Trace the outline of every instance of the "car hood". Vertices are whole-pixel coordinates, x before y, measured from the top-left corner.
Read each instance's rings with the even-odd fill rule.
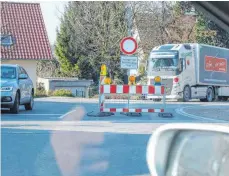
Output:
[[[1,87],[6,86],[15,86],[17,83],[17,81],[13,79],[12,80],[6,79],[1,79],[0,82]]]

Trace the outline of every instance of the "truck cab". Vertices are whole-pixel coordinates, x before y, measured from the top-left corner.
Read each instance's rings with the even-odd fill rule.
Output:
[[[192,68],[190,67],[194,67],[194,63],[193,65],[194,59],[194,45],[186,44],[167,44],[165,45],[160,46],[153,48],[153,49],[150,54],[148,61],[148,69],[147,73],[148,81],[148,85],[150,85],[154,84],[154,80],[155,76],[160,76],[162,79],[162,84],[166,86],[165,87],[166,97],[169,98],[174,99],[178,99],[182,98],[183,87],[188,83],[195,81],[194,79],[193,81],[193,74],[195,74],[196,73],[191,73]],[[146,99],[160,98],[158,97],[152,96],[148,95]]]

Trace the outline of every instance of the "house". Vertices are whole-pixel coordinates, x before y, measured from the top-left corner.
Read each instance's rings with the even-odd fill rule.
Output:
[[[52,60],[52,53],[43,18],[41,8],[39,3],[29,3],[7,2],[0,2],[1,14],[1,62],[5,64],[17,64],[25,68],[25,69],[31,78],[33,82],[34,86],[36,86],[37,75],[36,74],[36,67],[37,61],[42,60]]]

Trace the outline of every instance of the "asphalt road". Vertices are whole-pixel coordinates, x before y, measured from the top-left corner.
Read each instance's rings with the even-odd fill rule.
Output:
[[[140,117],[128,117],[124,115],[118,114],[108,117],[88,117],[85,113],[97,110],[98,105],[92,101],[85,102],[79,101],[49,99],[43,100],[38,99],[35,103],[35,107],[33,111],[26,111],[21,107],[20,113],[16,115],[11,114],[6,110],[2,110],[1,119],[2,127],[2,156],[2,164],[1,168],[3,176],[81,176],[120,176],[149,175],[145,157],[147,143],[150,136],[157,127],[165,123],[180,123],[185,122],[189,123],[204,122],[208,121],[205,119],[199,119],[195,116],[186,116],[182,114],[182,108],[188,107],[195,108],[200,107],[201,103],[197,102],[184,104],[171,102],[167,105],[166,112],[173,112],[174,118],[164,118],[158,117],[156,113],[150,114],[144,114]],[[132,104],[133,107],[145,107],[158,106],[154,104],[140,104]],[[115,103],[110,106],[121,106],[121,103]],[[72,110],[75,112],[69,114]],[[214,106],[222,106],[217,104]],[[220,119],[215,119],[216,122]]]

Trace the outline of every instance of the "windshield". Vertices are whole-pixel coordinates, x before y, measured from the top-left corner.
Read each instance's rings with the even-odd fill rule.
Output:
[[[17,3],[6,1],[0,2],[1,6],[0,59],[1,78],[0,83],[1,105],[1,172],[3,176],[145,176],[150,175],[146,159],[148,140],[158,126],[169,123],[202,123],[229,123],[229,33],[224,31],[209,18],[205,18],[204,14],[192,8],[192,1],[61,1],[28,1],[18,0]],[[166,164],[165,160],[161,157],[155,165]],[[165,137],[163,142],[170,149],[170,143]],[[229,26],[225,21],[229,18],[225,18],[220,26]],[[161,148],[158,152],[162,156],[165,149]],[[218,4],[226,1],[217,1]]]
[[[1,66],[1,79],[15,79],[16,77],[16,68],[12,67],[7,67]]]
[[[178,63],[177,59],[170,57],[172,58],[152,58],[152,66],[153,68],[157,68],[172,67],[177,67],[177,63]]]
[[[152,52],[150,55],[149,59],[148,68],[148,72],[151,76],[156,70],[156,72],[160,71],[165,73],[163,74],[167,74],[169,73],[164,71],[171,71],[173,72],[177,70],[178,62],[178,53],[176,52]],[[172,75],[176,73],[170,73]]]

